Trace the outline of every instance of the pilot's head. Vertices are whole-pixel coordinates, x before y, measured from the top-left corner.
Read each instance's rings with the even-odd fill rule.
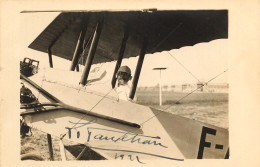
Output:
[[[127,66],[121,66],[118,71],[116,76],[117,78],[118,83],[119,85],[123,85],[127,83],[128,81],[132,79],[131,72],[130,68]]]

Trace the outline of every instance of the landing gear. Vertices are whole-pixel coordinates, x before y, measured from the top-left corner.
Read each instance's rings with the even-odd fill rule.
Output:
[[[21,160],[29,160],[40,161],[44,161],[44,159],[38,155],[34,154],[24,154],[22,155],[21,156]]]

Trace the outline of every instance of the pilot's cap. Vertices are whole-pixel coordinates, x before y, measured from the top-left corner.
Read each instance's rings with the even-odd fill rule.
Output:
[[[131,71],[129,67],[127,66],[121,66],[118,71],[118,74],[120,72],[124,72],[130,75],[128,76],[131,76]]]

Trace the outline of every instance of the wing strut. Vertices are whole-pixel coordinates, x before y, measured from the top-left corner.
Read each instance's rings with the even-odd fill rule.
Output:
[[[123,57],[126,45],[127,40],[129,35],[129,29],[128,24],[126,24],[125,29],[124,35],[121,45],[119,54],[117,62],[115,68],[111,84],[112,84],[112,88],[114,88],[116,83],[116,74],[118,70],[121,65],[121,64]]]
[[[52,48],[62,35],[68,28],[68,25],[66,25],[64,29],[60,32],[59,33],[51,42],[49,46],[48,45],[48,50],[49,62],[50,68],[53,68],[52,53]]]
[[[129,98],[133,99],[136,91],[136,89],[138,82],[142,67],[144,59],[144,57],[145,55],[148,42],[148,36],[146,33],[144,36],[142,47],[140,53],[139,60],[138,58],[137,66],[136,68],[134,77],[132,82],[132,86],[130,91]]]
[[[80,54],[82,54],[83,49],[83,45],[85,37],[87,30],[88,20],[88,16],[86,13],[83,17],[81,24],[81,32],[79,36],[79,37],[74,53],[73,58],[71,64],[70,70],[73,71],[74,71],[77,66],[79,58],[80,58]]]
[[[87,81],[87,80],[89,73],[94,57],[95,53],[98,43],[100,35],[102,30],[104,18],[104,15],[102,14],[96,26],[96,28],[92,41],[89,51],[86,63],[85,62],[85,67],[82,75],[80,83],[83,85],[86,85]]]
[[[54,68],[53,67],[52,54],[51,49],[50,47],[48,50],[49,62],[50,68]]]
[[[147,48],[148,44],[148,36],[150,35],[151,31],[150,27],[151,22],[150,18],[152,13],[147,13],[150,11],[144,11],[146,12],[144,16],[144,22],[141,23],[142,26],[143,24],[143,29],[141,26],[141,28],[143,32],[143,39],[141,48],[140,53],[137,64],[134,77],[132,83],[131,89],[129,94],[129,98],[132,99],[133,99],[135,94],[138,82],[142,67],[143,63]],[[147,25],[149,26],[144,26]]]

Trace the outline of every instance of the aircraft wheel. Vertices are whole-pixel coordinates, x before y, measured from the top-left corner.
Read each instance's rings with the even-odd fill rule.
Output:
[[[39,161],[43,161],[45,160],[41,157],[37,155],[33,154],[25,154],[21,155],[21,160],[30,160]]]

